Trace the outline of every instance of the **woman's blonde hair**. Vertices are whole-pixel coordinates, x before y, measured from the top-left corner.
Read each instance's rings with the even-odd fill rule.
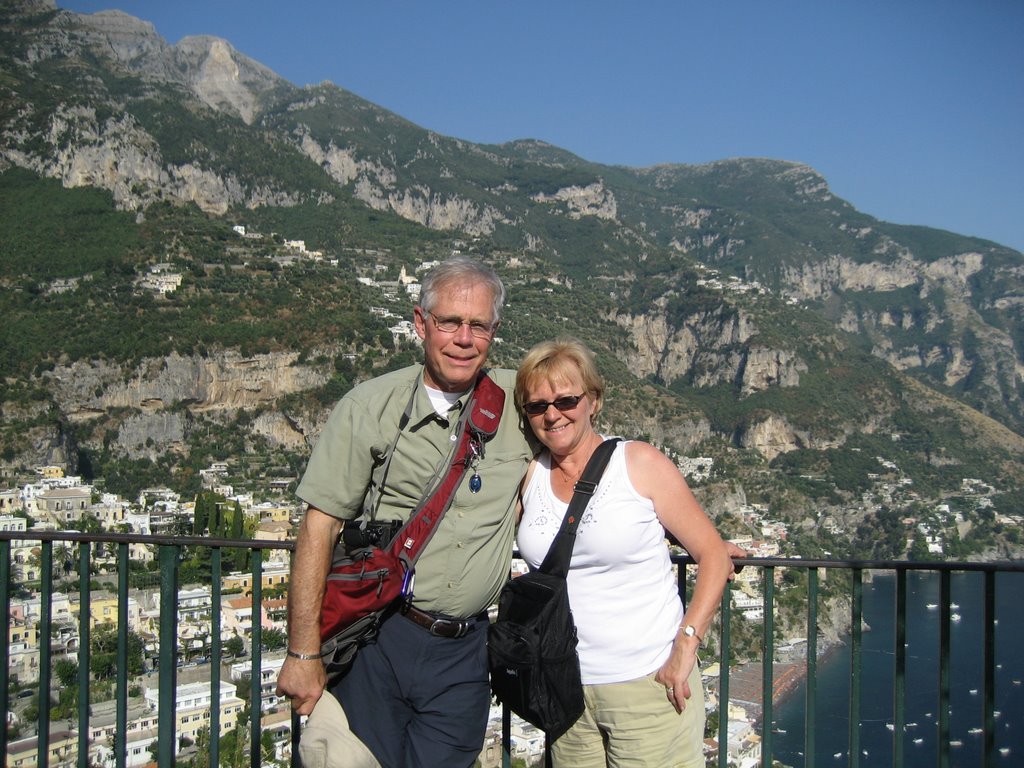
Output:
[[[530,349],[518,367],[514,393],[516,406],[521,410],[525,405],[529,388],[541,381],[547,381],[553,385],[570,383],[579,378],[586,395],[592,399],[595,406],[590,420],[594,422],[603,405],[604,382],[597,368],[595,353],[574,337],[563,336],[551,341],[540,342]]]

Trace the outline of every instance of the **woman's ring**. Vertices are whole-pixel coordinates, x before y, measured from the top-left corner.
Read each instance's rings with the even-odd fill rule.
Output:
[[[674,687],[671,686],[667,688],[667,692],[670,697],[674,694]]]

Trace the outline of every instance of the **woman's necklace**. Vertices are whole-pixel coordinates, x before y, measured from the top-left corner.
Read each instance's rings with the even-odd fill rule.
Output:
[[[596,445],[588,451],[587,458],[578,465],[578,469],[571,475],[566,472],[561,462],[556,460],[552,457],[555,466],[561,475],[567,487],[572,488],[579,479],[585,470],[590,458],[596,449]],[[600,437],[595,435],[598,444],[603,441]]]
[[[556,464],[556,466],[563,478],[566,485],[572,487],[582,474],[582,470],[576,472],[571,476],[567,473],[565,471],[561,464]]]

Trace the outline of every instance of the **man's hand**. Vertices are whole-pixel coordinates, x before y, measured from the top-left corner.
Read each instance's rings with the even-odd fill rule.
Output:
[[[288,593],[289,649],[297,653],[314,656],[320,649],[320,612],[333,550],[342,526],[342,521],[310,506],[307,510],[300,527],[293,559]],[[326,671],[320,658],[302,659],[288,655],[278,677],[277,694],[291,698],[293,709],[301,715],[309,715],[326,687]]]
[[[327,681],[323,663],[319,659],[305,660],[287,656],[280,672],[276,691],[278,696],[291,698],[293,710],[300,715],[309,715],[324,691]]]

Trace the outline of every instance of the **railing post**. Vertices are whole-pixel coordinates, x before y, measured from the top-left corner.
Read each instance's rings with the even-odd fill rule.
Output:
[[[252,704],[250,714],[250,758],[251,768],[260,768],[261,737],[262,672],[262,550],[256,549],[251,551],[252,561],[252,662],[251,693]]]
[[[221,588],[222,552],[221,547],[213,547],[211,555],[212,584],[211,589],[211,652],[210,656],[211,666],[211,708],[210,731],[210,766],[219,766],[220,740],[220,691],[222,650],[221,645],[221,605],[222,601]]]
[[[984,612],[985,628],[983,658],[984,669],[983,673],[984,711],[983,716],[984,728],[983,767],[988,768],[996,764],[994,704],[995,698],[995,669],[996,665],[995,648],[995,573],[991,571],[984,571]]]
[[[818,568],[810,568],[808,572],[808,594],[806,672],[805,715],[805,768],[814,768],[816,743],[815,735],[816,727],[816,692],[817,670],[817,630]]]
[[[852,571],[851,632],[851,658],[849,733],[849,767],[856,768],[860,765],[860,721],[862,610],[863,587],[862,582],[862,569],[855,567]]]
[[[40,657],[39,666],[39,704],[37,750],[37,766],[48,765],[48,754],[50,731],[50,713],[51,661],[52,651],[50,635],[52,619],[52,541],[41,541],[41,582],[39,644]]]
[[[732,580],[726,582],[722,595],[721,616],[719,690],[718,768],[728,768],[728,727],[729,721],[728,704],[729,698],[730,628],[731,602]]]
[[[88,746],[89,742],[89,697],[90,663],[91,657],[89,645],[91,641],[90,630],[90,560],[91,548],[89,542],[84,541],[79,544],[79,622],[78,680],[78,718],[79,726],[78,749],[78,768],[89,768]]]
[[[125,768],[127,764],[127,700],[128,660],[128,606],[129,546],[126,541],[118,544],[118,611],[117,668],[115,694],[116,706],[116,726],[114,740],[115,748],[116,768]]]
[[[896,573],[896,596],[895,637],[894,704],[893,743],[894,765],[900,766],[904,763],[905,722],[906,642],[907,582],[907,573],[905,569],[898,569]]]
[[[177,638],[177,581],[180,545],[160,545],[159,559],[160,567],[160,632],[158,714],[158,768],[174,768],[177,736],[176,732]]]
[[[764,607],[763,630],[762,691],[762,748],[761,763],[764,768],[771,768],[773,745],[772,733],[774,716],[773,707],[773,692],[774,622],[774,566],[765,566],[763,570],[763,603]]]
[[[938,716],[938,763],[941,768],[950,768],[950,731],[949,712],[950,690],[950,661],[951,609],[951,577],[948,569],[940,572],[940,623],[939,656],[939,693]]]
[[[507,705],[502,704],[502,722],[503,726],[502,737],[502,764],[503,768],[511,768],[511,711]]]
[[[10,712],[9,691],[10,677],[9,670],[10,656],[9,639],[11,635],[10,630],[10,579],[11,575],[10,556],[11,545],[9,540],[0,540],[0,632],[2,632],[0,644],[0,711]],[[8,742],[6,723],[0,729],[0,752],[6,759]]]

